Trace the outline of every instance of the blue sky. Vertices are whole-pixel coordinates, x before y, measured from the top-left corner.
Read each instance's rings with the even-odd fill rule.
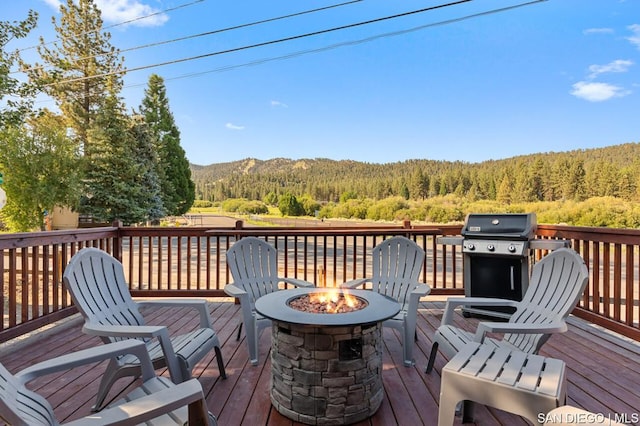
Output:
[[[112,44],[124,52],[126,68],[133,70],[124,76],[123,98],[130,109],[139,107],[150,73],[164,77],[170,105],[181,134],[181,144],[191,162],[203,165],[249,158],[327,158],[382,163],[419,159],[477,162],[532,153],[594,148],[640,141],[640,0],[547,0],[513,8],[525,1],[476,0],[359,26],[228,53],[222,52],[429,8],[446,2],[422,1],[363,0],[307,14],[208,35],[204,33],[339,4],[345,0],[300,1],[272,0],[95,0],[112,35]],[[39,26],[27,40],[8,48],[34,46],[39,35],[49,42],[55,37],[50,17],[58,17],[56,0],[1,1],[0,20],[23,20],[29,8],[40,12]],[[145,48],[141,46],[180,38],[188,39]],[[54,102],[43,100],[38,106],[55,108]],[[25,50],[24,58],[36,60],[32,50]],[[171,65],[150,66],[178,61]]]

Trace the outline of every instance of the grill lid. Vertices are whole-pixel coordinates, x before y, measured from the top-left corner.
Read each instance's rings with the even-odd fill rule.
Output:
[[[484,238],[499,239],[529,240],[534,238],[537,225],[535,213],[527,213],[523,214],[468,214],[460,234],[466,238],[476,238],[480,239]]]

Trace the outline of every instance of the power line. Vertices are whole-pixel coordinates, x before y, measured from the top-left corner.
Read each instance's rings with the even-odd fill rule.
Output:
[[[257,21],[224,28],[178,38],[148,44],[120,50],[121,53],[170,43],[221,33],[229,31],[253,26],[299,16],[326,10],[356,3],[363,1],[364,0],[353,0],[346,2],[309,10]]]
[[[364,0],[352,0],[346,2],[299,12],[293,13],[286,15],[270,18],[220,29],[192,35],[133,47],[117,51],[119,55],[121,53],[172,43],[225,32],[233,30],[245,28],[271,22],[318,12],[351,4],[360,2]],[[39,70],[46,68],[46,64],[40,66],[32,67],[22,70],[13,71],[11,74]],[[73,63],[101,56],[101,54],[97,54],[79,58]],[[150,15],[139,19],[143,19]],[[121,25],[122,23],[115,25]],[[50,44],[52,42],[44,44]]]
[[[318,53],[335,49],[342,47],[367,43],[378,39],[402,35],[438,26],[442,26],[493,14],[501,13],[547,1],[548,0],[533,0],[527,2],[468,15],[419,26],[403,30],[376,35],[361,39],[348,41],[335,44],[315,49],[304,50],[275,57],[261,59],[240,64],[217,68],[212,70],[188,74],[176,77],[164,79],[167,81],[195,77],[209,73],[230,71],[239,68],[258,65],[279,60],[284,60],[309,54]],[[68,80],[61,83],[71,82],[116,74],[121,74],[130,71],[137,71],[169,64],[174,62],[157,64],[139,67],[134,69],[94,76]],[[248,46],[230,50],[235,51],[250,48]],[[140,84],[127,86],[124,88],[136,87],[144,84]],[[228,51],[214,52],[214,54],[218,54],[227,53]],[[203,56],[193,57],[197,60]],[[266,42],[271,45],[274,42]]]
[[[129,24],[138,21],[142,20],[158,15],[165,13],[170,12],[196,4],[206,0],[196,0],[192,2],[180,5],[160,11],[136,18],[111,25],[102,29],[105,30],[119,26]]]
[[[473,1],[474,0],[458,0],[453,2],[442,4],[408,12],[360,22],[308,33],[283,38],[214,52],[148,65],[111,72],[98,75],[81,77],[65,80],[61,82],[51,83],[45,86],[51,86],[56,84],[77,82],[95,78],[121,74],[169,65],[226,54],[276,44],[319,35],[342,30],[384,21],[397,18],[453,6]],[[537,0],[534,2],[545,1],[547,0]]]
[[[276,57],[266,58],[244,63],[222,67],[211,70],[187,74],[180,76],[163,79],[166,81],[195,77],[211,73],[222,72],[228,71],[239,68],[258,65],[279,60],[284,60],[309,54],[319,53],[336,49],[342,47],[358,45],[374,41],[379,39],[403,35],[439,26],[447,25],[488,15],[505,12],[510,10],[527,6],[547,1],[548,0],[535,0],[511,6],[482,12],[423,25],[403,30],[375,35],[361,39],[348,41],[334,44],[318,48],[294,52]],[[147,83],[141,83],[139,84],[126,86],[126,88],[141,86]]]
[[[196,4],[206,0],[195,0],[191,2],[179,5],[174,7],[151,13],[151,14],[142,16],[125,21],[113,24],[109,26],[101,28],[99,31],[103,31],[123,25],[125,25],[142,20],[165,13],[170,12]],[[45,46],[56,42],[57,40],[52,41],[36,45],[23,48],[17,51],[20,52],[36,48],[40,46]],[[91,34],[98,32],[98,30],[92,30],[80,34],[80,35]]]

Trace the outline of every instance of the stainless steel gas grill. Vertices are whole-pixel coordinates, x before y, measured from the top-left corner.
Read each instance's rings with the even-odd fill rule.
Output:
[[[464,274],[463,279],[466,297],[492,297],[515,300],[521,300],[528,287],[530,270],[530,262],[534,248],[551,250],[568,245],[568,240],[534,240],[537,226],[535,213],[524,214],[468,214],[461,232],[461,237],[445,237],[439,240],[442,244],[462,245]],[[462,312],[467,316],[474,313],[508,318],[513,311],[509,308],[485,308],[469,307]]]

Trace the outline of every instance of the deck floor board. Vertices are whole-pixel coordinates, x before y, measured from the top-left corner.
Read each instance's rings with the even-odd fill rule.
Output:
[[[596,413],[624,413],[637,416],[640,405],[640,345],[607,332],[576,318],[571,318],[568,333],[552,336],[542,349],[541,354],[564,360],[568,368],[568,402]],[[282,416],[271,406],[269,394],[270,370],[269,350],[271,333],[263,332],[260,338],[260,362],[258,366],[250,365],[244,337],[236,341],[237,328],[241,320],[240,306],[227,299],[215,299],[210,302],[209,310],[221,343],[228,379],[220,379],[214,352],[209,353],[193,370],[203,386],[209,410],[218,416],[219,424],[227,426],[239,425],[292,426],[298,424]],[[440,371],[447,361],[440,353],[431,375],[424,372],[434,331],[440,322],[444,305],[442,301],[428,299],[420,303],[418,321],[418,339],[414,351],[416,366],[408,368],[402,365],[402,347],[396,330],[384,329],[383,381],[386,395],[380,408],[373,417],[356,425],[436,425],[440,384]],[[66,353],[101,344],[99,338],[83,335],[81,318],[75,317],[44,332],[36,332],[18,342],[0,345],[0,361],[9,371],[16,372],[37,362]],[[106,362],[35,380],[28,385],[48,399],[60,420],[68,421],[88,414]],[[195,313],[173,308],[162,308],[155,311],[144,311],[149,324],[170,324],[170,332],[197,324],[198,319]],[[474,411],[477,425],[527,425],[520,417],[489,407],[479,406]],[[111,400],[136,385],[131,379],[120,379],[109,394]],[[473,330],[478,319],[459,316],[454,320],[460,326]]]

